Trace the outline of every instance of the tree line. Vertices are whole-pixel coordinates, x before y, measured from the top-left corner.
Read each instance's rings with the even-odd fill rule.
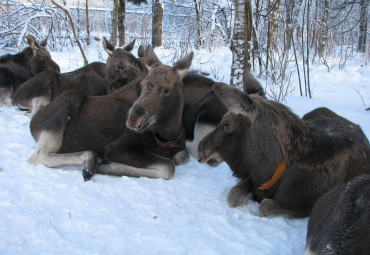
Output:
[[[369,5],[368,0],[214,0],[109,0],[107,6],[96,7],[99,1],[89,0],[75,0],[71,2],[64,0],[33,0],[26,1],[0,0],[0,47],[21,47],[25,33],[49,36],[53,50],[58,50],[81,43],[81,48],[89,44],[91,39],[103,35],[108,36],[115,46],[121,46],[135,37],[139,43],[175,49],[177,55],[184,55],[192,49],[203,49],[211,52],[220,47],[230,47],[233,56],[230,85],[242,87],[243,69],[253,70],[267,79],[266,92],[277,100],[282,100],[289,91],[293,72],[298,77],[301,95],[311,96],[309,69],[312,64],[320,63],[325,65],[329,71],[336,66],[343,68],[349,58],[353,57],[357,52],[364,53],[367,62],[369,58],[368,25]],[[56,6],[56,3],[66,7],[64,11]],[[290,69],[293,63],[296,70]],[[175,60],[181,56],[174,56]]]

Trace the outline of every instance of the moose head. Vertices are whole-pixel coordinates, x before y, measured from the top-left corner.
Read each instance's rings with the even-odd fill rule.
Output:
[[[134,40],[123,48],[116,48],[103,36],[103,45],[106,52],[108,53],[109,57],[107,61],[106,80],[107,89],[112,93],[117,89],[127,84],[142,75],[147,75],[147,70],[144,64],[137,59],[131,52],[135,44],[135,40]]]
[[[47,43],[47,38],[43,40],[40,44],[38,44],[35,38],[31,35],[27,35],[27,41],[32,51],[32,54],[29,54],[28,59],[28,66],[30,73],[34,76],[39,73],[48,69],[53,69],[57,71],[59,74],[60,70],[58,64],[53,61],[50,54],[46,49]]]
[[[287,115],[291,114],[293,119],[298,118],[282,105],[265,99],[257,95],[249,95],[240,90],[227,85],[218,83],[214,85],[214,90],[219,99],[221,100],[228,110],[215,130],[204,138],[199,145],[199,155],[198,160],[203,163],[207,162],[216,164],[224,160],[231,165],[237,164],[243,161],[249,166],[258,167],[256,162],[261,162],[260,159],[263,158],[262,162],[278,165],[280,159],[286,157],[287,153],[285,148],[290,146],[283,146],[290,142],[284,140],[287,136],[283,134],[288,128],[290,124]],[[237,170],[240,167],[234,166]]]
[[[172,67],[162,64],[158,59],[150,45],[145,50],[145,64],[149,71],[148,75],[140,83],[140,95],[131,108],[129,114],[126,124],[127,127],[133,130],[141,132],[151,127],[161,125],[164,129],[172,123],[181,123],[181,119],[183,104],[182,79],[186,74],[191,64],[193,56],[192,52],[175,63]],[[174,115],[175,119],[169,117]]]

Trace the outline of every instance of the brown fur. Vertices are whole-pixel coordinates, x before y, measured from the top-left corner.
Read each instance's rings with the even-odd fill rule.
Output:
[[[131,52],[135,44],[135,40],[134,40],[122,49],[118,48],[117,49],[103,36],[103,45],[105,49],[109,56],[107,61],[106,80],[106,85],[111,94],[116,90],[136,79],[139,77],[144,77],[147,75],[148,71],[144,64],[135,57]]]
[[[197,158],[197,152],[198,144],[205,134],[216,127],[217,124],[221,121],[222,117],[227,111],[225,107],[216,96],[213,91],[214,81],[195,72],[189,72],[183,79],[184,108],[182,117],[186,138],[189,142],[188,147],[193,156]],[[118,68],[112,66],[117,66],[113,60],[114,56],[117,58],[126,59],[125,61],[120,60],[124,70],[138,70],[132,72],[132,78],[137,78],[142,79],[147,75],[147,71],[136,67],[140,66],[140,63],[145,65],[143,58],[144,54],[142,44],[138,50],[138,59],[134,58],[131,53],[127,52],[132,50],[130,48],[122,50],[116,49],[104,38],[105,49],[111,57],[107,62],[111,62],[111,70],[115,70]],[[255,94],[264,95],[262,87],[256,79],[250,73],[249,76],[245,76],[245,82],[250,94]],[[108,75],[107,82],[112,91],[117,88],[126,85],[125,80],[120,78],[119,72],[107,71]],[[206,131],[200,129],[204,126],[208,127]],[[134,41],[129,44],[133,46]],[[118,81],[116,82],[109,82],[111,81]],[[153,63],[147,63],[150,65]]]
[[[332,187],[348,180],[360,174],[368,173],[370,169],[370,151],[369,142],[360,127],[326,109],[317,111],[311,119],[303,120],[297,117],[290,109],[279,103],[254,95],[249,96],[241,91],[231,87],[215,85],[214,88],[216,93],[229,110],[215,130],[202,141],[199,146],[199,161],[204,162],[211,160],[226,160],[235,175],[241,182],[229,192],[228,199],[229,205],[233,207],[243,205],[246,201],[245,197],[253,196],[260,203],[260,211],[262,216],[275,216],[280,215],[300,217],[308,216],[314,204],[318,198]],[[278,182],[270,189],[263,191],[257,188],[262,184],[269,180],[282,159],[286,159],[288,163],[286,170]]]
[[[86,181],[97,171],[102,174],[137,176],[168,179],[173,176],[175,165],[185,163],[188,157],[185,148],[185,137],[181,135],[181,117],[183,106],[182,84],[181,80],[190,66],[193,54],[192,53],[180,60],[172,67],[161,64],[151,47],[147,47],[145,56],[146,62],[150,68],[148,76],[142,80],[132,82],[108,96],[88,97],[80,91],[71,90],[62,94],[48,105],[38,111],[31,122],[31,132],[34,137],[40,144],[29,161],[35,164],[43,164],[51,167],[63,164],[84,163],[84,177]],[[164,142],[175,141],[175,148],[162,147],[157,144],[156,139]],[[103,158],[105,162],[116,162],[113,164],[104,164],[98,169],[96,155]]]
[[[250,95],[252,94],[256,94],[260,96],[265,97],[265,93],[261,85],[250,72],[248,69],[245,69],[243,73],[243,91]]]
[[[311,252],[310,254],[334,254],[338,255],[343,254],[349,254],[364,255],[369,254],[370,248],[370,205],[369,201],[370,195],[370,175],[364,175],[355,178],[344,184],[335,187],[320,198],[315,205],[309,218],[307,236],[306,250]]]
[[[34,113],[37,112],[38,108],[44,106],[54,99],[64,91],[72,89],[78,89],[89,95],[102,95],[107,94],[107,90],[105,86],[105,71],[106,67],[105,63],[95,62],[71,72],[60,74],[51,69],[40,73],[24,83],[19,88],[12,97],[12,104],[18,106],[19,109]],[[43,99],[41,103],[34,104],[39,99]]]
[[[0,88],[7,88],[8,91],[13,90],[13,94],[20,84],[41,72],[48,69],[53,69],[60,73],[60,67],[52,60],[49,52],[45,48],[47,44],[47,39],[38,44],[33,36],[27,35],[27,40],[30,46],[26,48],[21,52],[17,54],[13,55],[8,54],[0,57]]]

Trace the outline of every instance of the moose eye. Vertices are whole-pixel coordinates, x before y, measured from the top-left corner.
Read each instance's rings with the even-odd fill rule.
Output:
[[[146,89],[148,90],[146,91],[152,91],[153,89],[153,85],[149,84],[148,84]]]
[[[232,127],[229,123],[225,123],[224,126],[224,131],[228,133],[232,132]]]
[[[162,94],[166,96],[170,94],[170,89],[166,88],[164,90],[163,88]]]

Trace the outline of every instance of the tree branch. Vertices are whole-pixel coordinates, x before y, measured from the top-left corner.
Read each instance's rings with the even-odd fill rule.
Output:
[[[70,22],[74,36],[79,48],[84,59],[84,65],[87,65],[88,63],[87,59],[84,52],[82,48],[82,46],[77,36],[74,25],[72,18],[69,12],[66,8],[61,5],[57,3],[53,0],[51,0],[52,3],[65,12]]]

